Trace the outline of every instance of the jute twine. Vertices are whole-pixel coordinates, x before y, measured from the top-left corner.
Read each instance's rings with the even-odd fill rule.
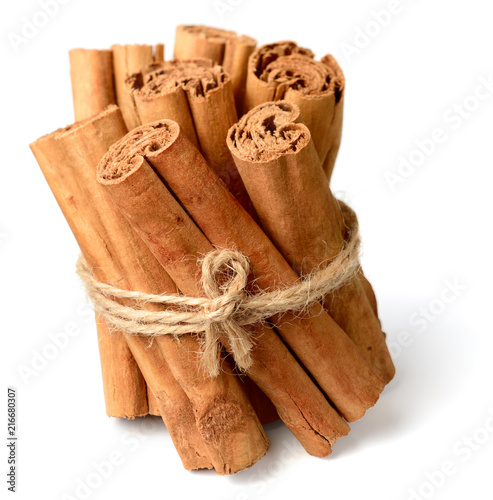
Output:
[[[203,257],[201,285],[207,297],[193,297],[176,294],[158,295],[120,289],[97,280],[82,256],[77,263],[77,271],[82,280],[87,293],[94,305],[95,310],[103,316],[108,324],[128,334],[156,337],[167,335],[177,336],[193,332],[200,335],[202,340],[202,359],[206,372],[215,377],[220,371],[220,338],[223,333],[227,336],[230,350],[238,367],[246,372],[252,364],[251,350],[253,346],[249,333],[244,327],[286,312],[301,312],[317,301],[336,290],[351,278],[359,270],[359,255],[361,243],[357,218],[353,211],[343,202],[339,202],[347,229],[347,238],[337,256],[328,263],[290,287],[267,292],[249,293],[247,289],[250,267],[248,259],[238,251],[223,249],[213,250]],[[144,307],[149,304],[158,304],[163,310],[149,310]],[[133,306],[122,305],[121,301],[132,301]]]

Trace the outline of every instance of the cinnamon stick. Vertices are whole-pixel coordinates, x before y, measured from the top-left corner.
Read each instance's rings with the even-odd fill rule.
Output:
[[[99,167],[99,180],[173,277],[182,291],[191,294],[202,293],[196,287],[196,280],[189,278],[196,275],[196,260],[191,257],[206,253],[213,248],[190,220],[153,172],[149,164],[153,166],[200,227],[212,243],[224,248],[235,248],[249,257],[254,273],[256,285],[264,289],[272,289],[279,286],[289,286],[298,280],[297,276],[247,213],[228,191],[174,122],[163,120],[137,129],[112,148]],[[381,378],[362,357],[356,347],[323,310],[320,305],[315,304],[303,317],[288,313],[281,318],[275,318],[276,328],[308,369],[344,417],[350,421],[361,418],[367,409],[375,403],[384,385]],[[280,384],[279,394],[286,390],[284,380],[288,363],[278,364],[280,360],[289,359],[288,353],[278,342],[269,347],[271,355],[262,342],[274,342],[272,333],[264,328],[261,335],[255,335],[255,356],[264,356],[272,370],[280,370],[276,375],[272,375],[269,384]],[[249,374],[276,405],[282,419],[282,411],[263,380],[250,371]],[[143,207],[152,200],[152,211],[141,217]],[[138,209],[132,205],[142,204]],[[183,260],[184,255],[193,256]]]
[[[149,341],[137,336],[125,335],[127,343],[145,375],[150,388],[160,403],[160,411],[185,467],[189,469],[214,467],[219,474],[232,473],[254,464],[266,451],[267,440],[253,411],[231,370],[223,363],[223,372],[215,379],[206,378],[200,369],[196,353],[199,349],[197,341],[190,336],[182,336],[179,341],[169,337],[161,337],[153,343],[152,353],[147,354]],[[125,288],[154,293],[172,292],[176,290],[173,282],[111,202],[96,181],[96,164],[108,147],[126,131],[120,111],[114,106],[94,119],[41,139],[31,146],[76,237],[87,261],[98,279]]]
[[[296,104],[300,109],[303,121],[309,129],[319,157],[328,178],[330,178],[341,141],[345,80],[341,69],[333,56],[327,55],[319,62],[315,61],[313,53],[308,49],[298,47],[296,43],[287,41],[262,46],[255,50],[249,60],[246,86],[245,105],[245,112],[264,102],[283,100]]]
[[[333,198],[308,129],[304,124],[294,123],[299,111],[296,106],[285,101],[262,104],[248,113],[231,130],[228,136],[228,144],[265,231],[286,259],[300,275],[307,275],[336,256],[344,242],[341,227],[344,221],[338,206]],[[395,371],[379,322],[374,313],[358,278],[354,278],[334,294],[326,298],[324,305],[329,313],[354,342],[368,361],[382,373],[387,381],[391,380]]]
[[[98,179],[112,199],[169,273],[182,292],[191,296],[206,296],[200,283],[201,275],[200,262],[203,255],[213,250],[212,246],[161,181],[142,154],[154,162],[156,156],[152,152],[159,149],[167,140],[179,133],[179,127],[175,122],[163,120],[157,123],[158,135],[154,134],[152,125],[138,128],[112,147],[98,167]],[[248,328],[255,343],[254,352],[254,364],[248,372],[249,377],[262,389],[276,406],[280,416],[310,454],[324,456],[331,453],[333,444],[341,436],[347,434],[349,427],[336,413],[277,336],[268,326],[259,324]],[[231,350],[228,338],[223,334],[220,339],[226,349]],[[193,148],[187,138],[183,135],[184,141]]]
[[[100,113],[108,106],[115,103],[115,95],[113,79],[113,69],[112,52],[108,50],[74,49],[69,52],[70,66],[75,121],[79,121],[84,120]]]
[[[106,408],[107,415],[119,418],[134,418],[148,413],[146,384],[125,340],[119,335],[111,335],[106,323],[96,316],[96,321]],[[75,186],[75,180],[69,177],[70,169],[64,170],[60,167],[65,166],[64,144],[60,147],[57,140],[58,134],[62,134],[66,131],[57,131],[55,134],[43,137],[30,146],[58,202],[71,229],[80,245],[81,238],[77,220],[80,216],[79,208],[72,193],[71,186]],[[107,146],[118,139],[119,133],[111,137],[107,137]]]
[[[98,345],[100,360],[106,414],[110,417],[131,419],[147,415],[149,411],[146,382],[138,366],[126,341],[121,335],[113,334],[104,320],[96,313],[96,322]],[[33,151],[39,159],[43,151],[52,146],[34,143]],[[50,180],[51,172],[43,164],[42,169],[53,190],[59,191],[55,183]],[[70,207],[62,209],[66,218]],[[38,159],[40,164],[46,160]]]
[[[158,44],[154,46],[134,44],[135,45],[113,45],[111,48],[113,55],[113,66],[114,80],[117,103],[121,110],[127,129],[131,130],[140,124],[134,108],[134,103],[130,96],[125,82],[128,76],[139,72],[150,64],[164,60],[164,44]]]
[[[250,213],[254,214],[253,207],[249,199],[226,143],[226,136],[229,129],[237,120],[237,116],[230,77],[221,66],[213,64],[209,58],[183,61],[168,61],[150,66],[140,74],[132,75],[127,82],[142,124],[164,119],[170,119],[177,122],[192,143],[200,149],[207,162],[228,187],[233,194]]]
[[[224,67],[225,71],[230,75],[238,112],[242,111],[248,61],[256,46],[256,40],[246,35],[238,36],[235,32],[216,28],[195,25],[183,26],[177,26],[176,32],[174,57],[177,59],[186,60],[198,58],[207,58]]]

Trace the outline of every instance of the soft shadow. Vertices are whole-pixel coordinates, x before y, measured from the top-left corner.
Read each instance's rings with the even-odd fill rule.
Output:
[[[452,401],[454,392],[467,380],[467,374],[474,362],[474,350],[466,335],[467,327],[455,318],[443,317],[424,332],[420,332],[408,322],[409,314],[413,312],[413,304],[419,304],[419,299],[409,301],[395,299],[385,303],[385,310],[381,314],[385,319],[384,328],[387,332],[387,343],[394,348],[393,358],[396,368],[396,376],[386,387],[375,407],[371,408],[361,420],[351,423],[350,435],[336,442],[332,459],[344,458],[351,454],[367,448],[393,439],[400,434],[416,431]],[[399,334],[404,331],[408,333],[408,345],[401,345]]]

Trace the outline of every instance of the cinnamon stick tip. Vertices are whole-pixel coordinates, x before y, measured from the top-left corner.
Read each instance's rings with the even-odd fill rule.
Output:
[[[300,116],[300,111],[297,105],[287,101],[271,101],[258,105],[243,116],[240,120],[228,130],[226,141],[231,152],[237,159],[259,162],[268,162],[278,158],[282,155],[295,153],[307,146],[311,139],[311,133],[306,125],[296,121]]]
[[[120,183],[137,171],[145,162],[146,155],[158,154],[168,148],[173,144],[180,134],[180,127],[178,123],[172,120],[164,119],[135,128],[119,141],[112,145],[108,151],[103,157],[99,163],[97,169],[97,179],[100,184],[108,186]]]
[[[78,121],[49,133],[42,136],[28,145],[33,152],[38,144],[48,140],[58,140],[70,135],[74,134],[82,128],[90,124],[105,119],[108,115],[116,113],[120,115],[120,119],[123,120],[120,109],[117,105],[111,104],[100,113],[99,114],[85,120]]]

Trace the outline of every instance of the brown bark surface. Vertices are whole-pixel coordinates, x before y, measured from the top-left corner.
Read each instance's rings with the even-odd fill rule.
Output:
[[[343,235],[341,229],[344,225],[342,214],[331,192],[308,129],[304,124],[294,123],[299,112],[294,105],[285,101],[277,103],[267,103],[250,110],[231,131],[228,140],[238,168],[266,233],[279,250],[299,275],[308,275],[335,257],[343,244]],[[395,370],[379,322],[356,275],[352,280],[324,300],[324,306],[337,323],[355,343],[364,357],[384,375],[386,381],[392,380]]]
[[[169,336],[156,339],[150,351],[148,339],[126,334],[126,342],[145,376],[152,392],[161,403],[160,411],[185,467],[189,469],[214,467],[219,474],[233,473],[255,463],[266,451],[267,441],[256,416],[231,370],[223,363],[224,371],[215,380],[205,377],[197,359],[198,343],[192,336],[183,336],[179,341]],[[125,134],[125,127],[119,110],[115,106],[94,119],[38,140],[31,146],[76,237],[86,260],[99,280],[124,288],[153,293],[173,292],[177,289],[167,274],[113,204],[96,180],[96,166],[108,147]],[[144,385],[143,396],[147,404],[147,396]],[[114,338],[124,339],[115,332]],[[115,365],[122,360],[114,358]]]

